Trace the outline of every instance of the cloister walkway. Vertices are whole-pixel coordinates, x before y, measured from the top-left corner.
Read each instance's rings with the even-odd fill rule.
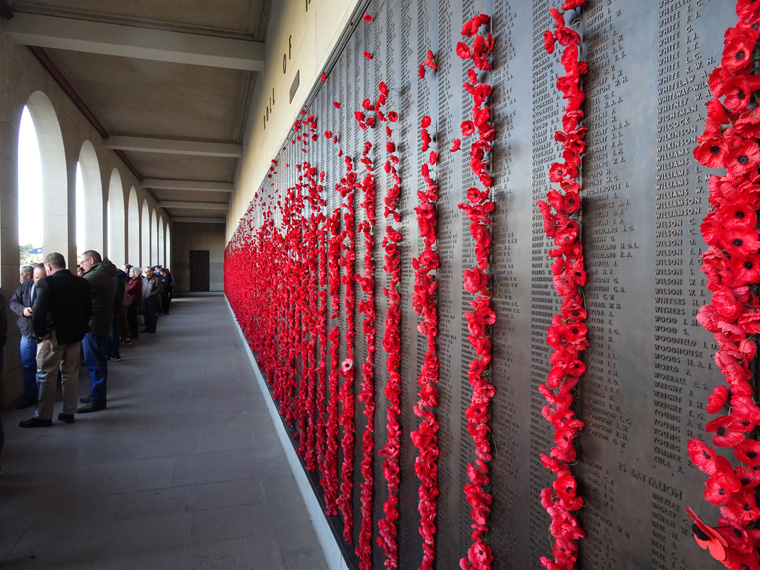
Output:
[[[109,410],[78,416],[73,426],[56,421],[51,428],[19,429],[17,421],[31,417],[33,410],[1,410],[6,436],[0,479],[0,567],[4,569],[96,570],[277,569],[320,570],[328,568],[246,356],[247,348],[240,338],[223,296],[179,298],[172,303],[172,315],[159,318],[157,335],[142,335],[132,346],[121,348],[122,361],[109,364]],[[80,374],[80,395],[88,394],[89,380],[84,370]]]

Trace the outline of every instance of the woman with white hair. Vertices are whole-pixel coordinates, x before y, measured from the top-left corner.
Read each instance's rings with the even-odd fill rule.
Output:
[[[142,282],[141,269],[138,267],[131,267],[129,275],[130,279],[126,287],[127,294],[130,302],[127,309],[127,318],[130,330],[130,339],[138,339],[138,324],[137,315],[138,309],[142,304]]]

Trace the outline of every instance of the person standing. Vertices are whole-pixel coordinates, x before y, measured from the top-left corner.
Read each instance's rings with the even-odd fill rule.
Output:
[[[164,315],[169,315],[169,311],[170,303],[172,299],[172,295],[174,283],[173,277],[167,268],[163,267],[160,270],[160,280],[162,284],[161,303],[162,310]]]
[[[117,362],[121,360],[119,347],[121,336],[121,315],[122,309],[126,310],[125,304],[127,275],[121,269],[117,269],[113,279],[114,293],[112,326],[106,344],[106,359],[112,362]]]
[[[145,268],[145,277],[143,280],[142,294],[143,298],[143,314],[145,322],[144,332],[152,334],[156,332],[157,318],[157,302],[160,297],[160,279],[154,274],[153,267],[149,266]]]
[[[89,396],[81,398],[80,402],[85,404],[77,409],[77,413],[89,413],[107,409],[107,377],[106,340],[110,333],[113,321],[114,307],[114,287],[113,278],[116,273],[116,266],[107,259],[103,259],[97,251],[87,250],[81,255],[80,266],[84,272],[83,276],[89,283],[92,293],[92,313],[89,323],[90,331],[85,336],[82,343],[85,363],[89,371],[91,382],[91,388]]]
[[[130,267],[130,279],[126,288],[129,300],[129,305],[127,309],[127,318],[130,330],[131,339],[138,339],[138,322],[137,315],[142,303],[142,280],[141,271],[139,267]]]
[[[20,276],[19,280],[20,284],[22,284],[32,279],[33,273],[34,265],[27,265],[29,264],[20,266]]]
[[[51,427],[56,394],[56,387],[59,369],[62,377],[63,397],[63,412],[58,415],[58,419],[66,423],[74,423],[77,400],[81,342],[89,328],[88,322],[92,311],[90,284],[84,279],[76,276],[67,270],[64,255],[53,251],[44,258],[45,276],[38,281],[35,302],[32,307],[32,328],[38,342],[37,359],[39,390],[38,403],[34,417],[19,423],[20,428]]]
[[[24,391],[23,398],[16,409],[24,409],[36,405],[38,400],[37,371],[37,342],[32,325],[32,307],[36,299],[36,290],[37,284],[41,278],[45,277],[45,266],[40,263],[33,266],[33,279],[23,280],[11,298],[10,303],[11,310],[18,315],[17,325],[21,334],[19,347],[20,353]]]

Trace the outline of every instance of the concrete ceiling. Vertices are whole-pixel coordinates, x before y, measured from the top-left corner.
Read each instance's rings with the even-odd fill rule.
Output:
[[[241,148],[248,106],[258,72],[263,68],[265,36],[272,0],[215,0],[211,2],[189,0],[0,0],[0,12],[7,20],[3,27],[15,43],[28,45],[59,82],[63,84],[103,136],[106,146],[115,150],[173,221],[224,222]]]

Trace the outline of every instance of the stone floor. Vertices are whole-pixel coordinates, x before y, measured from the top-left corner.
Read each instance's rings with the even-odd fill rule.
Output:
[[[17,421],[31,417],[33,409],[1,411],[6,435],[0,479],[0,567],[4,569],[187,569],[326,569],[327,565],[248,362],[246,354],[223,297],[176,298],[170,316],[160,317],[157,335],[144,335],[120,351],[123,361],[110,364],[108,410],[78,417],[72,426],[55,421],[51,428],[20,429]],[[81,372],[80,394],[88,393],[89,378]]]

